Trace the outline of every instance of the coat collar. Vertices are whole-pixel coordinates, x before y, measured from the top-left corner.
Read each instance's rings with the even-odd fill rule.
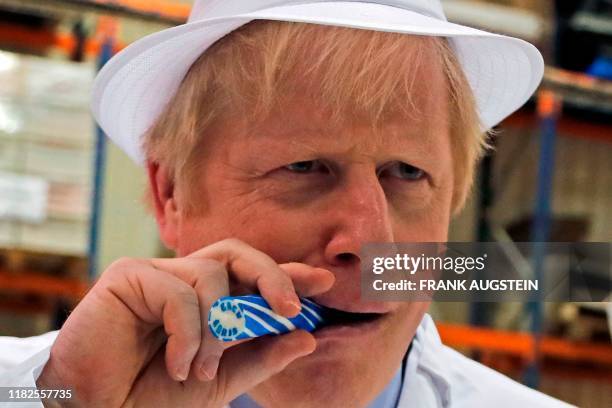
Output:
[[[443,346],[439,335],[431,316],[425,314],[415,334],[410,352],[408,356],[407,369],[398,404],[398,408],[408,408],[417,407],[421,408],[438,407],[449,407],[451,403],[450,383],[445,374],[445,368],[439,351]]]

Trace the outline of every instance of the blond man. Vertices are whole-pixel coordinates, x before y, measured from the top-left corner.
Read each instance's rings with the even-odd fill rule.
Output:
[[[354,1],[196,1],[189,23],[142,39],[112,60],[98,76],[94,92],[93,113],[107,134],[149,172],[147,200],[164,244],[176,253],[175,259],[122,259],[110,265],[60,330],[33,339],[13,340],[13,348],[31,344],[22,362],[7,368],[14,385],[73,390],[71,399],[44,402],[61,406],[360,407],[445,407],[504,406],[554,407],[566,405],[523,386],[464,357],[441,344],[425,302],[365,302],[359,296],[360,247],[367,242],[446,242],[451,218],[460,211],[470,191],[476,163],[486,145],[485,131],[523,104],[542,78],[542,62],[538,52],[528,43],[447,23],[438,1],[406,0],[358,2]],[[222,295],[259,292],[277,313],[290,318],[300,311],[299,295],[366,319],[314,333],[299,331],[232,344],[216,342],[206,324],[210,305]]]

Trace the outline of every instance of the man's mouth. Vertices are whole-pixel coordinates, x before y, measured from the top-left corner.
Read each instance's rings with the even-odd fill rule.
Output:
[[[358,337],[377,335],[377,329],[389,313],[355,312],[350,312],[328,307],[322,312],[324,323],[320,329],[314,331],[315,338],[320,341],[324,339],[343,342]]]
[[[384,313],[373,313],[349,312],[337,309],[326,307],[323,318],[325,323],[323,327],[332,326],[339,326],[337,325],[352,326],[372,322],[379,319],[380,317],[384,316]]]

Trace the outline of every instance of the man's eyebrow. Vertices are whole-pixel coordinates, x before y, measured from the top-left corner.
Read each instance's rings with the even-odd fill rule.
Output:
[[[391,144],[387,147],[381,149],[389,160],[403,161],[417,165],[425,166],[429,168],[437,161],[436,154],[435,145],[433,141],[420,141],[416,140],[407,143],[400,146]],[[331,158],[335,157],[355,154],[362,158],[367,157],[372,159],[376,159],[377,155],[376,151],[365,149],[359,153],[359,146],[355,144],[345,145],[313,145],[308,141],[296,140],[292,140],[287,144],[275,145],[290,154],[293,153],[297,154],[312,153],[314,159],[314,156],[321,157],[329,156]],[[376,139],[371,142],[376,143]]]

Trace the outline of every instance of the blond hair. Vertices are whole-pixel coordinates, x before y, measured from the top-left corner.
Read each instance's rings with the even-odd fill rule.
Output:
[[[259,20],[249,23],[218,41],[196,60],[189,70],[176,93],[144,138],[144,150],[148,160],[162,164],[167,168],[175,186],[185,193],[188,209],[197,210],[189,184],[200,160],[197,147],[213,124],[221,121],[228,112],[240,112],[253,120],[264,118],[274,108],[282,105],[282,98],[292,93],[299,86],[317,81],[315,87],[318,100],[324,101],[332,113],[332,120],[338,121],[355,114],[365,116],[375,127],[389,115],[398,113],[409,115],[417,109],[411,99],[416,67],[424,50],[434,49],[445,74],[450,102],[451,143],[455,181],[452,203],[453,215],[462,209],[473,182],[475,165],[487,146],[486,135],[482,133],[473,95],[459,63],[447,40],[441,37],[418,36],[311,24]]]

